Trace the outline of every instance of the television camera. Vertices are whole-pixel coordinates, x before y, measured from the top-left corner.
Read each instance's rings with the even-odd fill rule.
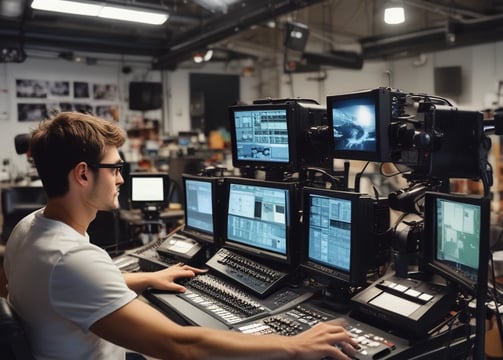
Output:
[[[424,202],[426,191],[450,192],[450,179],[458,178],[481,180],[484,188],[484,197],[489,197],[489,189],[492,184],[492,169],[488,161],[488,154],[492,144],[489,134],[503,135],[502,113],[496,113],[494,119],[484,120],[481,112],[464,110],[459,109],[447,99],[432,95],[408,93],[400,90],[388,88],[378,88],[368,90],[327,97],[327,115],[333,130],[333,154],[335,158],[394,163],[408,183],[407,187],[388,194],[389,207],[403,213],[392,230],[392,245],[396,268],[398,275],[405,276],[408,268],[422,252]],[[396,259],[406,259],[405,263],[396,261]]]

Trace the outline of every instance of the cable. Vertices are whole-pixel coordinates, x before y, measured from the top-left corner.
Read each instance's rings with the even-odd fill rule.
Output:
[[[496,287],[496,283],[495,268],[494,264],[493,253],[491,252],[490,254],[491,272],[493,291],[493,300],[495,304],[496,319],[500,337],[500,341],[501,341],[503,345],[503,323],[501,317],[501,313],[499,312],[498,295]]]
[[[359,192],[360,190],[360,181],[361,177],[366,169],[370,162],[368,160],[361,171],[362,172],[357,173],[355,177],[355,192]]]

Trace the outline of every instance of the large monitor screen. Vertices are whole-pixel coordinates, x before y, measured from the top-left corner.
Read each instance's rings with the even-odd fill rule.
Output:
[[[217,204],[217,198],[218,178],[199,176],[184,174],[182,176],[184,188],[185,204],[185,231],[196,232],[212,236],[207,239],[212,239],[216,232],[217,224],[218,224],[216,215],[218,211]]]
[[[132,208],[146,210],[161,210],[169,205],[169,177],[167,173],[130,173],[129,190],[129,197]]]
[[[366,280],[372,246],[370,242],[373,222],[371,208],[371,198],[363,194],[325,189],[304,187],[303,192],[303,240],[304,244],[301,256],[301,267],[325,276],[329,279],[348,286],[363,285]]]
[[[425,198],[425,244],[427,260],[430,270],[461,286],[470,293],[474,293],[479,279],[486,278],[489,255],[489,230],[490,202],[488,198],[479,196],[427,192]]]
[[[225,184],[227,205],[226,218],[226,228],[224,242],[224,246],[236,249],[249,254],[288,263],[292,261],[292,216],[294,216],[295,198],[295,184],[239,178],[225,178]]]

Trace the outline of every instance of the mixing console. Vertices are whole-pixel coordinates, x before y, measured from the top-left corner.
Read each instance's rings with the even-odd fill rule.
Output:
[[[270,294],[283,284],[283,280],[287,277],[288,273],[273,269],[253,260],[224,248],[220,248],[215,255],[206,262],[207,266],[215,271],[245,287],[257,296],[264,297]]]
[[[261,335],[275,333],[288,336],[292,336],[304,331],[321,322],[332,322],[345,327],[359,344],[357,353],[354,359],[368,360],[375,359],[380,359],[389,356],[394,352],[407,348],[407,341],[387,333],[381,330],[366,324],[360,322],[347,316],[329,312],[314,305],[306,302],[280,313],[268,316],[234,326],[234,330],[244,333]]]

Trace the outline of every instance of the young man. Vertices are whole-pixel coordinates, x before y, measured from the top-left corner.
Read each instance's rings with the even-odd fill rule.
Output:
[[[48,197],[47,206],[23,219],[12,232],[6,247],[5,268],[8,281],[9,301],[22,320],[36,359],[78,359],[103,360],[124,359],[124,348],[157,358],[172,359],[318,359],[328,356],[338,359],[348,358],[335,344],[341,345],[347,353],[353,353],[356,344],[341,326],[321,324],[295,337],[272,335],[257,336],[197,327],[183,327],[171,321],[145,302],[137,299],[137,294],[149,287],[174,291],[185,291],[182,286],[173,281],[178,278],[192,277],[204,271],[184,265],[177,265],[158,272],[121,274],[106,252],[90,243],[86,230],[98,210],[111,210],[118,207],[119,188],[124,180],[121,175],[122,161],[117,150],[125,141],[123,133],[117,125],[89,115],[67,112],[42,122],[31,135],[30,150]]]

